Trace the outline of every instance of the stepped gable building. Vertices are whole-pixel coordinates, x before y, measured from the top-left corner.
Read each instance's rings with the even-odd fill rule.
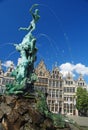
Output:
[[[75,80],[74,80],[72,75],[69,73],[65,76],[67,77],[64,79],[64,113],[69,113],[71,115],[75,115],[76,113],[75,105],[77,104],[75,104],[76,100],[76,84]]]
[[[10,75],[14,68],[14,66],[12,65],[8,68],[6,72],[4,72],[2,68],[1,61],[0,62],[0,93],[4,93],[5,89],[5,85],[13,82],[14,78],[10,76]]]
[[[78,79],[76,80],[75,81],[73,77],[69,71],[65,78],[63,78],[63,76],[60,72],[59,68],[56,66],[53,68],[51,72],[48,71],[45,64],[43,60],[41,60],[39,64],[36,68],[35,71],[38,77],[38,81],[35,84],[35,89],[39,89],[43,92],[45,93],[47,92],[48,94],[47,99],[47,103],[50,110],[51,111],[54,113],[59,113],[73,115],[78,115],[78,112],[76,108],[76,95],[77,87],[80,87],[78,86],[85,88],[83,89],[87,89],[87,85],[81,74],[80,75]]]
[[[50,73],[47,69],[45,64],[43,60],[41,60],[39,64],[35,69],[35,73],[37,74],[38,78],[38,79],[35,83],[34,85],[35,89],[36,91],[36,89],[40,89],[43,93],[47,93],[48,84],[48,80]]]
[[[77,87],[79,87],[79,86],[85,89],[87,89],[87,85],[84,79],[83,78],[82,74],[80,74],[77,80],[74,80],[73,76],[69,72],[64,79],[63,76],[58,67],[56,66],[54,66],[51,72],[48,70],[43,60],[41,60],[37,67],[35,69],[35,73],[36,73],[38,78],[34,85],[35,90],[41,90],[45,95],[47,92],[47,103],[49,108],[51,112],[55,113],[59,113],[73,115],[78,115],[78,112],[76,108],[76,95]],[[9,83],[12,83],[14,79],[15,78],[11,77],[11,73],[15,67],[12,65],[8,68],[6,72],[4,72],[1,65],[1,60],[0,62],[0,93],[4,93],[5,89],[5,85]]]
[[[49,78],[48,79],[48,86],[47,90],[48,94],[47,101],[50,111],[52,111],[54,113],[63,113],[63,86],[64,88],[63,83],[63,79],[62,75],[59,71],[59,68],[56,66],[55,66],[50,74]]]
[[[63,105],[64,107],[63,102],[64,104],[63,99],[64,99],[63,94],[63,87],[64,89],[63,83],[63,79],[62,75],[59,71],[59,68],[55,66],[51,72],[51,73],[47,70],[46,66],[43,60],[41,60],[39,64],[36,68],[35,71],[38,77],[38,80],[35,84],[35,89],[39,89],[43,92],[48,94],[47,99],[47,103],[50,110],[51,111],[54,113],[63,113]]]
[[[85,80],[83,78],[82,74],[80,74],[78,79],[77,80],[77,87],[81,87],[85,89],[87,89],[87,85]]]

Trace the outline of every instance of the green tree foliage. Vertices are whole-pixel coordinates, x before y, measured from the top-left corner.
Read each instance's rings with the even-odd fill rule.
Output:
[[[82,88],[83,87],[79,87],[78,86],[76,95],[77,97],[76,102],[76,106],[79,112],[79,114],[84,115],[82,116],[87,116],[88,114],[88,91],[87,90]]]
[[[48,106],[47,104],[45,95],[40,91],[38,91],[38,95],[37,104],[36,106],[39,111],[43,114],[45,114],[45,116],[51,119],[52,119],[53,123],[54,123],[55,127],[59,127],[60,128],[65,127],[65,121],[64,117],[60,114],[56,114],[49,111]]]

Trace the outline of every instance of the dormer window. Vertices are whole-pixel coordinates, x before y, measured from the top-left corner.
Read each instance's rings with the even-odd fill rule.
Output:
[[[44,75],[43,74],[41,70],[40,72],[40,76]]]

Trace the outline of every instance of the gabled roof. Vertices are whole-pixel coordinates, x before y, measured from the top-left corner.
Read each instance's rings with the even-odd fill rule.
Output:
[[[50,72],[48,70],[46,67],[46,66],[43,60],[41,60],[37,67],[35,69],[35,73],[39,76],[44,76],[49,77]]]

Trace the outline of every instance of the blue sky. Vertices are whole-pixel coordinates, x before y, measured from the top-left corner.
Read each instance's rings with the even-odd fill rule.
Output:
[[[3,64],[6,65],[7,61],[13,61],[16,66],[18,59],[20,56],[13,45],[15,43],[20,43],[22,40],[26,33],[25,31],[18,31],[19,27],[27,27],[32,19],[29,10],[32,5],[36,3],[39,4],[38,8],[40,12],[40,16],[41,16],[39,21],[37,24],[36,29],[33,34],[36,36],[37,40],[36,46],[38,47],[37,60],[35,64],[38,64],[41,59],[44,59],[48,69],[51,69],[53,65],[57,62],[57,64],[60,68],[64,75],[68,71],[75,75],[75,74],[82,73],[87,81],[88,77],[88,0],[43,0],[45,1],[39,0],[21,0],[23,1],[17,0],[0,0],[0,60],[2,60]]]

